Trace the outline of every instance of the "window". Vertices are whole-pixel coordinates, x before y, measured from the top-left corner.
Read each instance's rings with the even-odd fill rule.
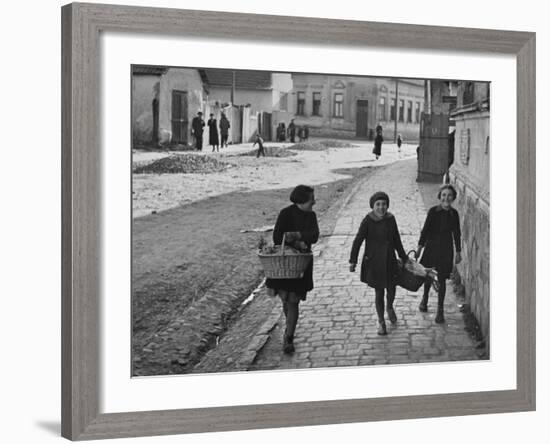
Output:
[[[297,95],[297,109],[296,114],[299,115],[305,115],[305,92],[298,92]]]
[[[341,93],[335,93],[334,96],[334,109],[333,113],[334,117],[343,117],[343,94]]]
[[[407,106],[407,122],[412,124],[413,101],[408,101]]]
[[[416,102],[415,105],[415,123],[419,123],[420,121],[420,102]]]
[[[313,95],[313,100],[312,115],[315,116],[320,116],[321,114],[321,93],[319,92],[314,92]]]
[[[288,101],[288,93],[280,93],[280,97],[279,108],[281,111],[287,111]]]
[[[400,122],[404,122],[404,100],[400,99],[399,102],[399,120]]]
[[[379,106],[379,116],[378,120],[381,121],[386,121],[386,99],[385,97],[381,97],[380,99]]]
[[[474,103],[475,95],[474,88],[475,90],[474,82],[465,82],[464,86],[463,97],[463,106]]]
[[[391,121],[395,121],[396,119],[396,102],[394,98],[391,99],[390,115],[390,119]]]

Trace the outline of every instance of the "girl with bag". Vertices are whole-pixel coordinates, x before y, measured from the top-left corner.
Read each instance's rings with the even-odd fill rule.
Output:
[[[384,293],[386,292],[388,318],[393,325],[398,321],[393,306],[396,290],[396,281],[398,270],[397,260],[395,256],[395,250],[404,263],[409,260],[402,244],[395,217],[388,211],[389,203],[389,197],[386,193],[379,191],[372,195],[369,202],[372,211],[368,213],[362,221],[353,243],[349,261],[350,265],[350,273],[355,271],[359,252],[361,244],[366,243],[362,260],[360,278],[362,282],[375,289],[375,303],[378,319],[378,335],[386,335],[387,331],[384,316]]]
[[[416,254],[417,259],[422,254],[420,263],[427,268],[433,267],[437,270],[439,288],[438,293],[438,305],[435,323],[444,323],[444,303],[446,292],[446,279],[448,279],[453,268],[453,262],[458,265],[461,261],[461,233],[458,211],[451,206],[457,196],[456,190],[452,185],[446,184],[441,187],[438,193],[440,204],[433,207],[429,210],[421,233]],[[427,308],[431,279],[427,278],[424,285],[424,291],[422,300],[419,306],[420,312],[427,312]]]

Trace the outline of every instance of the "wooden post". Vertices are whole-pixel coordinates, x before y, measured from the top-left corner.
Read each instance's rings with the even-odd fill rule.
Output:
[[[398,142],[397,141],[397,129],[399,114],[399,109],[398,92],[398,88],[399,82],[398,84],[398,80],[396,77],[396,82],[395,103],[395,111],[394,132],[394,143]]]
[[[230,101],[231,99],[231,104],[234,105],[235,95],[236,80],[235,79],[236,75],[234,69],[232,72],[232,81],[231,96]]]

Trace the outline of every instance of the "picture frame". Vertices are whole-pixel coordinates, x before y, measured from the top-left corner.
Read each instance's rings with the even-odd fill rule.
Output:
[[[325,19],[78,3],[62,7],[62,436],[76,440],[254,429],[506,412],[535,410],[535,258],[536,254],[535,213],[535,33],[427,26]],[[100,190],[101,186],[99,72],[101,53],[99,34],[105,31],[165,34],[228,39],[240,38],[326,45],[368,46],[446,51],[482,52],[512,55],[517,58],[517,384],[515,390],[307,402],[116,413],[101,413],[99,407],[100,243]]]

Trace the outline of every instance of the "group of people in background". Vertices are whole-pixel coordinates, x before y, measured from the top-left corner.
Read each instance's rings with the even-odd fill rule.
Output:
[[[382,125],[378,124],[375,131],[376,133],[375,137],[374,142],[373,154],[375,154],[377,160],[381,155],[383,139],[383,130]],[[396,141],[399,153],[401,152],[401,148],[403,141],[401,134],[397,134]]]
[[[404,263],[410,260],[405,251],[400,236],[396,217],[388,211],[391,198],[384,191],[378,191],[369,198],[370,210],[361,222],[353,242],[349,259],[349,271],[355,273],[360,248],[364,243],[364,252],[360,267],[360,280],[375,290],[375,305],[378,321],[378,335],[387,335],[385,312],[391,324],[396,324],[398,320],[394,305],[399,268],[396,253]],[[445,184],[440,189],[438,193],[439,204],[429,209],[420,234],[415,256],[425,268],[434,268],[437,272],[437,313],[435,319],[435,323],[444,323],[444,304],[446,292],[446,281],[450,276],[453,266],[461,262],[461,232],[458,212],[451,206],[458,195],[453,185]],[[284,238],[286,244],[303,251],[311,251],[311,246],[319,240],[319,228],[316,215],[312,208],[315,203],[314,189],[304,185],[299,185],[291,192],[290,199],[293,204],[280,211],[273,232],[273,243],[280,246]],[[294,339],[299,313],[299,304],[306,299],[307,293],[313,289],[313,259],[301,277],[297,279],[266,279],[266,285],[271,294],[278,294],[282,303],[282,309],[286,319],[283,340],[283,352],[288,353],[294,352]],[[429,293],[432,282],[431,278],[426,278],[423,291],[423,296],[418,308],[420,312],[427,312]]]
[[[225,114],[222,111],[219,124],[219,133],[218,130],[218,123],[212,112],[207,123],[209,134],[209,145],[212,146],[212,152],[217,151],[219,152],[220,144],[220,140],[219,135],[221,135],[221,147],[228,147],[228,140],[230,123]],[[203,135],[205,123],[202,117],[203,113],[199,111],[196,117],[193,118],[191,127],[193,136],[195,140],[195,149],[202,152],[203,146]]]
[[[284,142],[288,139],[291,143],[296,143],[296,135],[298,135],[299,142],[307,141],[309,138],[309,129],[307,125],[299,126],[295,125],[294,120],[295,119],[291,119],[287,129],[284,122],[279,123],[276,132],[276,138],[277,142]]]

